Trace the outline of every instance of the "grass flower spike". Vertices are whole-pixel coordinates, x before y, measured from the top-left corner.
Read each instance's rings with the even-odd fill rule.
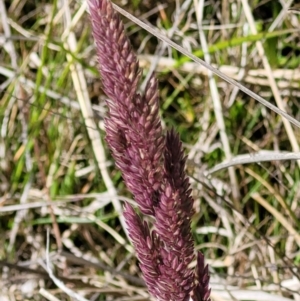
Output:
[[[138,91],[138,86],[141,75],[137,58],[131,48],[130,42],[125,33],[123,25],[119,17],[108,0],[88,0],[93,32],[104,90],[108,97],[107,103],[109,111],[106,123],[107,141],[117,165],[121,171],[125,182],[128,188],[132,193],[141,213],[153,217],[153,224],[148,224],[130,205],[126,203],[124,214],[127,224],[130,237],[135,248],[140,262],[140,266],[149,291],[156,299],[163,301],[176,301],[193,299],[195,301],[208,301],[210,292],[208,285],[209,283],[208,268],[204,266],[204,259],[202,254],[198,254],[196,273],[189,265],[195,258],[193,241],[190,226],[191,218],[193,214],[193,200],[188,179],[185,173],[185,159],[181,143],[177,134],[172,130],[164,135],[162,129],[159,114],[159,105],[157,81],[153,75],[149,81],[142,96]]]
[[[164,146],[164,138],[158,113],[159,109],[157,83],[153,76],[146,87],[146,92],[144,97],[137,93],[138,84],[140,77],[140,72],[136,55],[132,51],[130,43],[125,33],[123,25],[117,14],[113,9],[111,3],[107,1],[90,0],[89,4],[94,36],[101,74],[105,92],[110,99],[106,102],[109,108],[109,116],[106,121],[107,143],[111,149],[117,165],[122,172],[126,185],[133,194],[143,213],[154,215],[154,206],[157,202],[156,195],[162,179],[161,159]]]

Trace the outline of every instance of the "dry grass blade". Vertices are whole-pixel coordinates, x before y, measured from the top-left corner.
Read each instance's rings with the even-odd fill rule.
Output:
[[[52,270],[51,265],[49,253],[49,239],[50,241],[49,229],[47,232],[47,236],[46,255],[46,267],[45,265],[46,271],[47,271],[49,276],[53,281],[57,287],[58,287],[64,292],[71,298],[74,300],[79,301],[88,301],[88,300],[80,295],[69,288],[60,280],[56,277],[55,276]]]
[[[223,169],[225,169],[231,166],[235,166],[243,164],[258,163],[263,162],[278,161],[295,160],[299,160],[300,158],[300,153],[284,153],[272,151],[262,151],[260,152],[251,154],[239,155],[231,160],[227,162],[226,161],[219,164],[218,164],[204,174],[208,175],[212,174]]]
[[[224,150],[226,159],[230,161],[232,157],[229,140],[226,131],[225,124],[223,116],[222,107],[220,97],[218,91],[216,82],[213,76],[213,72],[209,71],[208,72],[209,81],[212,100],[214,106],[214,110],[217,121]],[[207,64],[211,65],[211,61],[210,56],[208,52],[208,48],[206,38],[203,31],[201,28],[203,13],[204,1],[202,0],[200,1],[194,0],[195,9],[197,18],[197,24],[199,29],[200,41],[204,51],[205,55],[205,60]],[[237,179],[234,168],[229,166],[228,170],[232,188],[233,194],[234,203],[236,208],[240,208],[239,204],[240,196]]]
[[[284,111],[273,105],[258,95],[247,88],[243,85],[237,82],[221,72],[217,69],[208,64],[204,61],[195,56],[185,49],[172,41],[164,35],[162,34],[156,29],[144,23],[115,4],[113,4],[114,8],[123,15],[132,21],[152,34],[159,39],[165,42],[171,46],[197,63],[204,66],[206,68],[221,78],[225,81],[235,86],[245,93],[273,111],[285,118],[291,123],[300,128],[300,122],[294,118]]]
[[[267,58],[261,41],[257,41],[257,49],[267,73],[269,82],[278,107],[280,110],[285,111],[285,106],[277,85],[275,81],[271,67]],[[294,152],[299,152],[299,146],[297,140],[290,123],[286,119],[282,119],[288,136]],[[248,1],[244,0],[241,0],[242,2],[246,17],[249,23],[250,28],[253,34],[257,34],[257,31],[255,25],[254,19],[250,9]],[[296,162],[300,168],[300,160]]]
[[[299,247],[300,245],[300,235],[296,229],[292,226],[289,220],[284,217],[281,213],[268,203],[268,201],[264,199],[261,195],[257,193],[253,193],[252,195],[251,193],[251,197],[265,208],[275,217],[277,221],[281,223],[283,227],[285,227],[290,234],[295,240],[297,243]]]
[[[39,290],[39,294],[40,294],[45,298],[50,301],[60,301],[59,299],[54,296],[46,290],[42,288]]]

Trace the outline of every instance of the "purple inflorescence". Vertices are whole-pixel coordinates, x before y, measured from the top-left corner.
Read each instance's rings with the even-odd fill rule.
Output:
[[[185,301],[191,298],[195,301],[209,301],[210,292],[209,285],[208,267],[204,265],[204,258],[202,254],[198,253],[196,272],[189,266],[195,258],[193,240],[190,227],[193,210],[193,200],[188,178],[185,172],[185,158],[179,137],[172,129],[164,136],[159,115],[159,101],[157,81],[153,75],[150,79],[142,96],[138,91],[138,86],[141,75],[137,58],[132,49],[122,23],[109,0],[88,0],[90,15],[104,90],[107,95],[108,116],[105,121],[106,131],[106,139],[118,167],[121,171],[126,185],[131,192],[142,214],[153,216],[153,228],[150,232],[150,225],[141,218],[129,204],[125,205],[124,216],[126,220],[129,234],[140,262],[140,267],[149,291],[153,296],[162,301]]]

